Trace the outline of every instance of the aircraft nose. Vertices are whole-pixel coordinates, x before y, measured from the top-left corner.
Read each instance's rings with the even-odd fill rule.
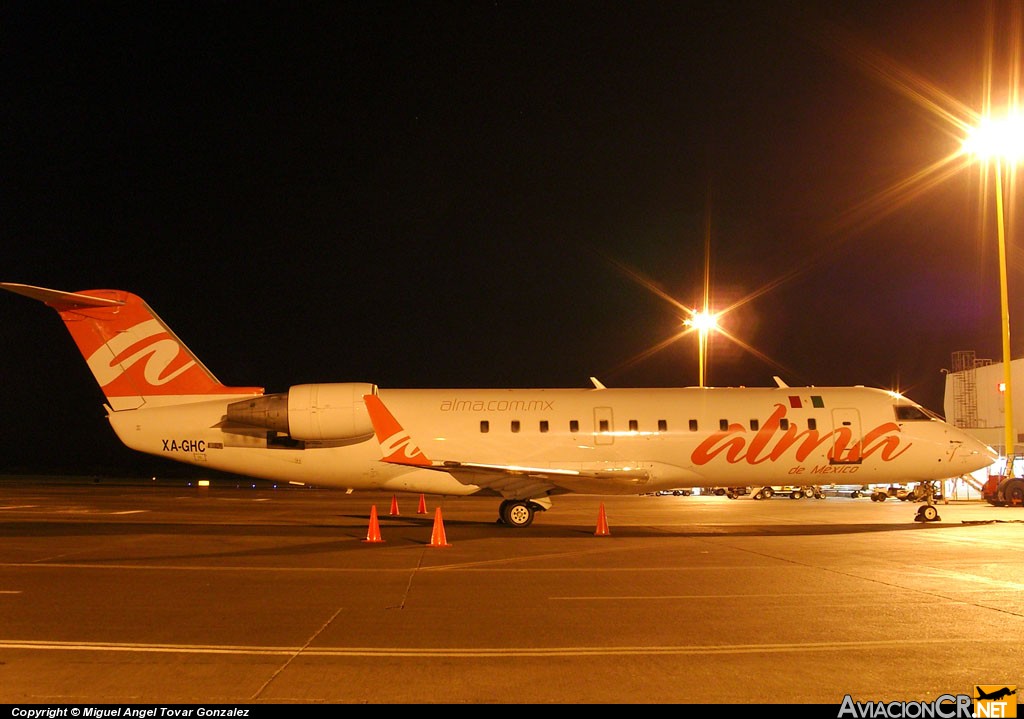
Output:
[[[962,435],[962,445],[961,456],[972,472],[988,467],[998,459],[999,455],[993,448],[974,437],[964,433]]]

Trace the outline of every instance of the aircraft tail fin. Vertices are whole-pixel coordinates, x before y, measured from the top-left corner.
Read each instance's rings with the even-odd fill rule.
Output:
[[[134,409],[143,406],[168,405],[200,401],[217,397],[264,394],[262,387],[229,387],[221,383],[140,297],[122,290],[92,290],[68,292],[15,283],[0,283],[2,289],[38,300],[57,311],[113,410]]]

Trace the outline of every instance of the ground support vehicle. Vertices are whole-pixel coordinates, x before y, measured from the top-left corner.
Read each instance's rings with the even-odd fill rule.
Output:
[[[871,500],[877,502],[882,502],[891,497],[905,502],[911,490],[901,485],[891,485],[887,487],[877,487],[872,488],[870,496]]]
[[[702,490],[702,494],[712,494],[716,496],[725,496],[732,500],[742,496],[748,495],[750,491],[750,487],[715,487],[707,490]]]
[[[776,487],[767,486],[761,487],[751,488],[754,500],[769,499],[776,496],[784,496],[794,499],[812,498],[820,499],[824,499],[825,495],[819,486],[788,486]]]
[[[843,497],[854,499],[870,496],[872,490],[870,485],[848,485],[832,484],[822,486],[821,490],[826,496]]]
[[[1024,506],[1024,479],[1017,477],[1011,477],[1003,475],[990,475],[982,488],[982,496],[986,501],[995,506],[1006,506],[1019,507]]]

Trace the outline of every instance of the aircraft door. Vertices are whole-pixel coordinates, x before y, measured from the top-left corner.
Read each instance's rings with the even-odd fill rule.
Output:
[[[614,435],[613,412],[611,407],[594,407],[594,441],[596,445],[610,445],[614,443]]]
[[[830,464],[860,464],[862,459],[863,440],[859,410],[851,408],[838,408],[832,410],[833,431],[832,436],[832,447],[830,451]]]

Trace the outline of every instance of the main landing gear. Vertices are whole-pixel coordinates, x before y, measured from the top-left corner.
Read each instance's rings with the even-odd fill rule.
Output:
[[[549,500],[543,503],[534,500],[514,499],[505,499],[499,507],[499,523],[516,528],[524,528],[531,525],[537,511],[544,511],[551,505]]]

